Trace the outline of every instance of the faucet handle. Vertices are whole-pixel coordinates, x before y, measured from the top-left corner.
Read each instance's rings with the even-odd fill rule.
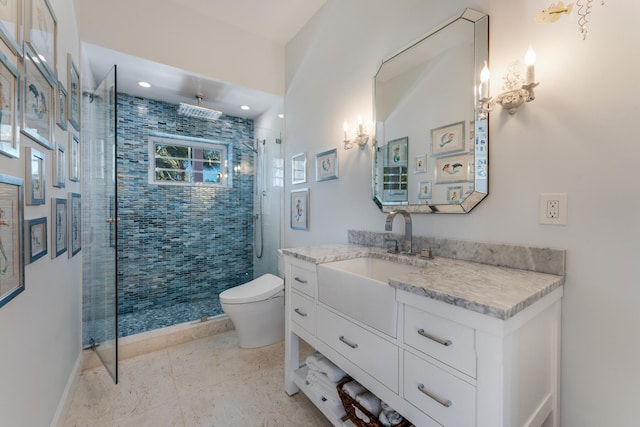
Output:
[[[393,253],[395,254],[399,253],[399,250],[398,243],[397,239],[386,239],[385,238],[384,243],[386,247],[386,243],[390,242],[394,243],[394,247],[389,249],[388,250],[389,253]]]

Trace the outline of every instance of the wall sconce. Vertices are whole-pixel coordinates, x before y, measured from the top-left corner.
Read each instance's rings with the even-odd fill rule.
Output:
[[[347,121],[345,120],[343,125],[344,135],[344,149],[347,150],[353,148],[353,144],[356,143],[362,150],[368,144],[369,136],[364,129],[362,117],[358,115],[357,128],[357,132],[355,137],[350,140],[348,136],[349,130],[349,126]]]
[[[530,47],[525,56],[525,65],[526,69],[524,83],[521,77],[521,73],[517,62],[511,64],[507,73],[503,78],[504,82],[503,88],[504,92],[499,95],[495,98],[489,96],[489,87],[490,73],[486,61],[480,76],[480,85],[478,89],[479,98],[477,111],[481,120],[486,119],[497,103],[507,110],[511,115],[515,114],[519,107],[525,102],[530,102],[536,99],[534,89],[540,84],[535,82],[535,67],[536,55],[534,50]]]

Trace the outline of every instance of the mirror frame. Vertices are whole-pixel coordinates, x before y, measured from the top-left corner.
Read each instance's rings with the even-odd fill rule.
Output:
[[[378,154],[377,135],[373,134],[372,177],[372,187],[373,201],[383,212],[387,212],[398,209],[402,209],[412,213],[468,213],[480,203],[489,194],[489,158],[488,154],[489,144],[489,134],[488,117],[481,118],[476,110],[477,100],[477,94],[474,94],[474,128],[476,144],[480,135],[485,135],[486,166],[486,175],[484,187],[484,191],[478,191],[479,181],[474,172],[474,191],[458,204],[439,203],[435,204],[409,204],[409,201],[403,202],[384,203],[376,192],[376,184],[378,177],[376,162]],[[413,47],[457,21],[462,19],[474,23],[474,62],[475,66],[474,75],[474,87],[478,87],[480,72],[485,62],[489,63],[489,15],[469,8],[464,11],[421,36],[411,43],[383,60],[373,80],[373,111],[374,123],[376,123],[375,99],[376,79],[385,63],[408,51]],[[475,149],[474,154],[474,168],[477,167],[478,153]]]

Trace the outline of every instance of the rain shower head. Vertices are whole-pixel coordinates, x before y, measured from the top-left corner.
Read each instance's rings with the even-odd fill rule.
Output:
[[[178,114],[183,116],[196,118],[205,120],[209,120],[213,121],[218,119],[223,112],[216,110],[207,108],[202,106],[202,95],[196,95],[198,103],[197,105],[187,104],[181,102],[178,109]]]

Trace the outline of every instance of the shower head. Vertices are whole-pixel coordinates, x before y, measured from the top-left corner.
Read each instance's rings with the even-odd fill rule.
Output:
[[[209,120],[213,121],[218,119],[223,112],[211,109],[202,106],[202,102],[203,96],[198,94],[196,96],[198,103],[197,105],[187,104],[181,102],[178,109],[178,114],[183,116],[196,118],[205,120]]]

